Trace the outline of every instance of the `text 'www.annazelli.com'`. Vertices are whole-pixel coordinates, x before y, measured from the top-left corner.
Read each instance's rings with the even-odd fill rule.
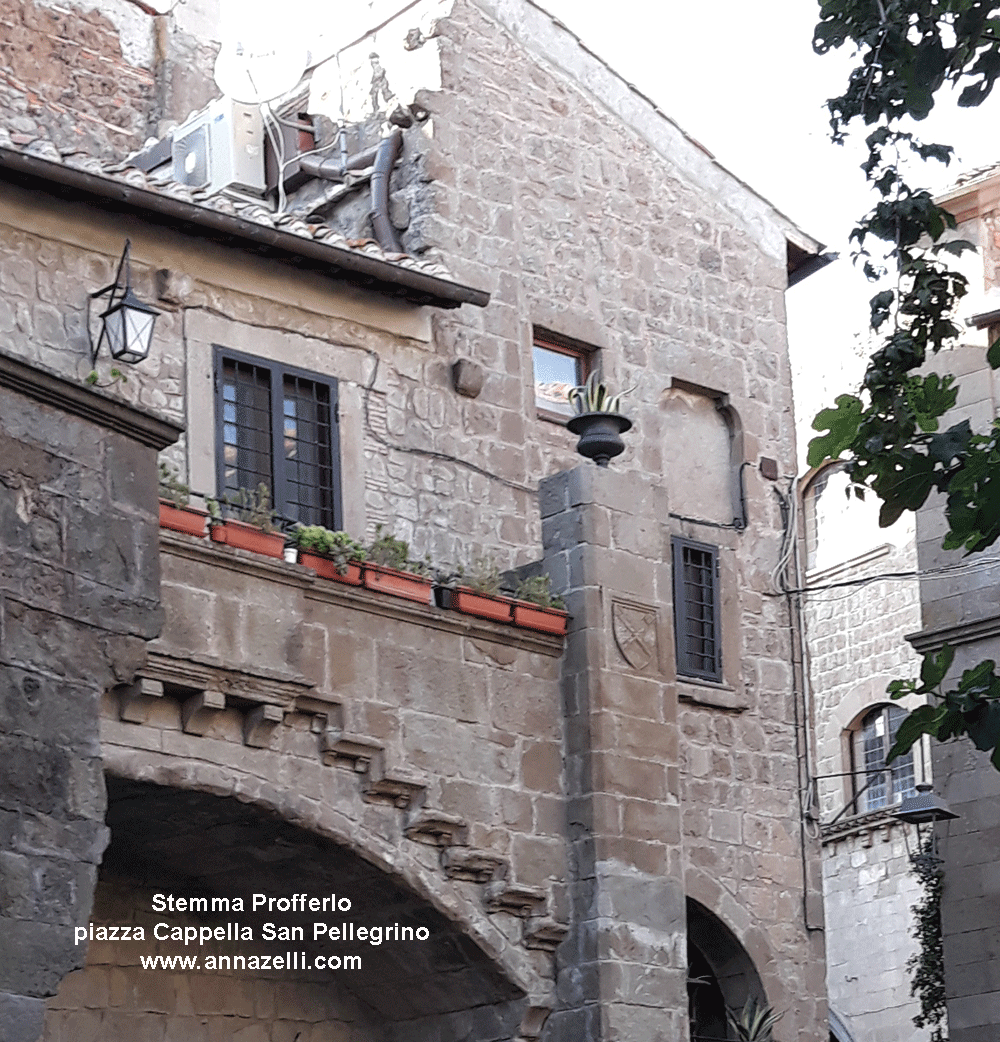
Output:
[[[215,971],[254,970],[361,970],[361,956],[317,955],[311,958],[304,952],[286,952],[280,955],[214,955],[202,957],[190,955],[162,955],[140,956],[141,967],[146,970],[170,970],[211,972]]]

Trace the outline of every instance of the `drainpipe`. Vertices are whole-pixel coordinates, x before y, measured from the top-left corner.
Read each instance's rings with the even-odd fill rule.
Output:
[[[389,183],[392,170],[402,151],[402,130],[397,127],[381,140],[379,145],[356,154],[348,159],[322,158],[314,156],[303,157],[300,161],[300,168],[310,176],[331,180],[341,180],[347,171],[362,169],[374,163],[374,169],[371,175],[371,214],[375,239],[384,251],[399,253],[405,252],[389,217]]]
[[[383,251],[401,253],[403,249],[389,217],[389,182],[392,170],[402,150],[402,131],[397,126],[386,136],[379,145],[371,181],[372,220],[375,237]]]

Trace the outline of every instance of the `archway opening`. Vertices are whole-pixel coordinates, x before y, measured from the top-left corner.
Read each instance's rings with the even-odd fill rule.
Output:
[[[475,942],[424,898],[356,852],[237,799],[108,777],[108,821],[112,837],[100,869],[86,967],[68,977],[50,1006],[44,1039],[119,1037],[247,1038],[272,1040],[311,1039],[389,1042],[459,1037],[472,1026],[482,1040],[513,1038],[527,1002],[524,995]]]
[[[750,956],[731,930],[720,919],[699,903],[689,898],[686,902],[688,949],[688,993],[691,1042],[729,1042],[736,1037],[728,1023],[727,1009],[737,1014],[751,998],[761,1005],[766,1004],[766,995],[759,975]]]

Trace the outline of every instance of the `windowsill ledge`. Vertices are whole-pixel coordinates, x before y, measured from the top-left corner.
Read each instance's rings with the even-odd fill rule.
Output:
[[[688,677],[678,677],[676,683],[678,698],[685,701],[727,710],[741,712],[749,708],[750,700],[745,690],[735,688],[726,684]]]

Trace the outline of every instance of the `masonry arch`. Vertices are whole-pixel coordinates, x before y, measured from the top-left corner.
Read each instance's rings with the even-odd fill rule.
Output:
[[[291,821],[265,800],[251,799],[243,778],[226,794],[198,789],[197,765],[188,764],[187,787],[108,776],[108,823],[112,837],[100,870],[95,906],[95,924],[145,926],[144,941],[125,945],[92,941],[86,968],[68,977],[51,1005],[45,1037],[144,1037],[139,1021],[164,1021],[167,1037],[192,1037],[242,1037],[257,1039],[326,1038],[378,1042],[455,1035],[460,1025],[483,1020],[482,1039],[513,1039],[527,1010],[530,981],[517,964],[516,954],[495,943],[490,922],[470,925],[471,907],[463,918],[434,898],[429,887],[413,885],[413,865],[402,871],[356,839],[350,844],[302,821]],[[275,905],[254,909],[254,893],[277,899],[297,894],[332,898],[327,911]],[[192,930],[223,930],[206,944],[154,937],[155,923]],[[197,956],[199,970],[141,967],[142,956]],[[168,896],[209,899],[209,908],[162,907]],[[344,942],[342,933],[315,937],[314,921],[339,931],[353,921],[355,938]],[[285,964],[251,972],[246,959],[281,956]],[[379,941],[356,937],[358,927],[382,926]],[[331,969],[318,966],[317,956],[343,960]],[[205,958],[219,958],[219,972],[207,972]],[[272,942],[263,928],[269,921],[280,933]],[[99,1036],[86,1035],[96,1018],[100,1018]],[[109,979],[119,981],[118,995],[109,992]],[[281,943],[281,927],[291,935]]]
[[[696,900],[688,897],[686,903],[688,959],[688,993],[691,1042],[712,1042],[734,1037],[727,1021],[727,1009],[739,1011],[750,998],[761,1004],[767,1004],[767,996],[756,965],[733,931],[717,916]]]

